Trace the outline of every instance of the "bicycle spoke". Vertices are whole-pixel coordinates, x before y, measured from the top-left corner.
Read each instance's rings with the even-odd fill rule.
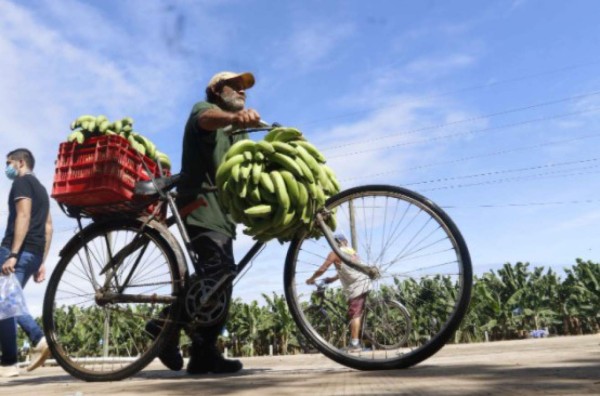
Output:
[[[329,201],[327,209],[337,213],[337,231],[348,236],[364,265],[377,267],[380,276],[372,280],[364,315],[361,320],[360,348],[349,347],[351,327],[348,320],[348,302],[341,283],[337,282],[331,285],[326,296],[345,309],[338,313],[332,313],[329,305],[322,303],[327,309],[328,319],[337,318],[331,334],[322,334],[326,330],[306,308],[315,305],[314,289],[304,283],[323,263],[331,248],[321,240],[303,239],[293,242],[286,267],[286,296],[293,314],[305,336],[311,338],[320,351],[339,362],[357,368],[392,368],[407,367],[433,354],[447,341],[465,312],[470,295],[471,270],[468,252],[458,231],[446,214],[428,200],[405,189],[386,186],[364,186],[342,192]],[[332,265],[322,277],[331,277],[337,274]]]
[[[156,354],[160,345],[157,338],[164,339],[176,322],[170,317],[178,311],[170,305],[181,286],[178,267],[169,244],[159,234],[148,229],[139,237],[140,222],[125,219],[121,222],[91,227],[71,249],[65,253],[51,277],[44,304],[44,317],[45,325],[51,333],[46,338],[52,341],[53,352],[61,366],[74,375],[85,380],[113,380],[127,377],[145,366]],[[152,320],[159,324],[155,334],[149,334],[145,328]],[[72,331],[75,324],[85,329],[86,339],[81,339],[79,334]]]

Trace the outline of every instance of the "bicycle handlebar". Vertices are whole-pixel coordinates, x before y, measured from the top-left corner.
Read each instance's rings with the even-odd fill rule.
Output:
[[[227,135],[231,136],[243,133],[252,132],[262,131],[270,129],[280,125],[276,123],[270,124],[263,120],[259,120],[259,127],[251,128],[237,128],[232,125],[226,126],[228,127],[223,128],[223,132]]]

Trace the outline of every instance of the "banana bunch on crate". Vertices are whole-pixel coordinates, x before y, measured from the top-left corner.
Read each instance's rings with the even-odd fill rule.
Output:
[[[263,242],[275,238],[283,242],[291,239],[300,232],[306,232],[313,237],[320,237],[320,232],[314,225],[314,216],[317,210],[322,207],[327,199],[340,191],[340,185],[332,169],[325,164],[326,160],[316,147],[307,141],[299,130],[292,128],[278,127],[269,131],[263,140],[256,142],[248,139],[240,140],[231,146],[216,173],[216,183],[219,190],[219,198],[222,205],[237,223],[242,223],[247,227],[243,232]],[[335,215],[326,218],[330,228],[335,229]]]
[[[171,168],[171,163],[169,157],[164,153],[158,151],[155,144],[147,138],[138,133],[133,130],[133,119],[130,117],[126,117],[111,123],[106,116],[102,115],[97,116],[87,115],[82,115],[71,123],[70,128],[73,132],[68,135],[67,142],[76,142],[81,145],[86,139],[94,136],[109,135],[118,135],[128,140],[132,148],[156,162],[160,162],[163,167]]]

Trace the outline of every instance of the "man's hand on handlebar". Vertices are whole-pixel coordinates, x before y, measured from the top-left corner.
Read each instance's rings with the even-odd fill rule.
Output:
[[[232,123],[236,128],[240,128],[257,127],[261,125],[261,120],[260,116],[258,112],[252,109],[244,109],[233,114]]]

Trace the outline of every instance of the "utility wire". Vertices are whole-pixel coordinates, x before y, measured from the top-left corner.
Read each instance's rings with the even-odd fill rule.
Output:
[[[464,157],[453,160],[435,162],[399,170],[394,170],[367,175],[360,176],[342,179],[340,181],[344,182],[352,180],[367,179],[372,179],[372,178],[390,174],[424,169],[437,166],[463,162],[475,159],[496,156],[524,150],[531,150],[549,146],[562,144],[585,139],[600,137],[600,133],[596,134],[586,135],[569,139],[559,140],[533,145],[519,147],[491,152],[483,154]]]
[[[499,126],[454,133],[413,141],[399,143],[392,145],[390,145],[365,149],[349,153],[342,154],[335,156],[328,156],[329,159],[356,155],[371,151],[375,151],[410,145],[421,144],[470,134],[474,134],[488,132],[520,126],[546,121],[554,120],[596,111],[600,110],[600,107],[594,107],[583,110],[555,115],[537,118]]]
[[[368,140],[356,141],[323,148],[322,151],[334,150],[353,145],[369,143],[386,139],[409,135],[430,130],[441,129],[450,126],[467,123],[471,122],[524,111],[547,106],[576,100],[593,96],[600,94],[600,91],[593,91],[593,92],[562,98],[554,100],[516,108],[490,113],[484,115],[476,116],[458,120],[451,122],[433,125],[416,129],[390,134],[375,138],[371,138]]]
[[[568,66],[538,73],[530,74],[504,80],[482,84],[472,86],[444,92],[427,95],[425,95],[425,98],[434,98],[441,97],[453,94],[477,90],[478,89],[486,88],[526,80],[537,77],[559,73],[593,65],[597,65],[600,61],[593,61],[591,62]],[[304,123],[304,125],[316,125],[325,121],[347,118],[355,115],[366,114],[373,111],[373,109],[366,109],[368,110],[355,111],[335,116],[322,118]],[[377,108],[393,107],[394,105],[388,106],[381,106]]]
[[[564,171],[546,172],[533,175],[508,178],[485,181],[474,183],[459,184],[437,187],[420,190],[421,191],[430,191],[439,190],[454,189],[477,186],[483,185],[496,184],[517,181],[546,178],[557,177],[566,177],[577,176],[600,173],[600,171],[586,172],[565,173],[573,170],[562,170]],[[575,169],[580,170],[595,168],[599,165]]]
[[[564,205],[572,205],[585,204],[596,203],[600,202],[600,199],[588,199],[586,200],[555,201],[543,202],[536,202],[516,203],[494,204],[463,205],[442,205],[441,207],[445,209],[456,209],[473,207],[482,208],[491,208],[514,207],[522,207],[541,206]]]
[[[592,163],[600,160],[600,158],[593,158],[589,159],[554,163],[521,168],[507,169],[474,174],[441,178],[424,181],[422,181],[402,184],[405,186],[410,186],[422,184],[427,184],[444,182],[465,179],[471,179],[481,177],[493,176],[503,174],[525,172],[535,170],[558,167],[589,163]],[[565,170],[569,172],[575,170],[594,168],[600,166],[600,165],[597,164],[587,167]]]

